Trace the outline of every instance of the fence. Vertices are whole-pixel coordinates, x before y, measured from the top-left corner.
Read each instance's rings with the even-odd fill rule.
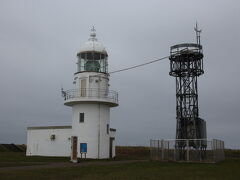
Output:
[[[215,139],[211,140],[201,139],[177,139],[173,140],[150,140],[150,156],[152,160],[169,161],[174,161],[195,162],[217,162],[221,161],[225,159],[224,150],[224,142],[220,140]]]

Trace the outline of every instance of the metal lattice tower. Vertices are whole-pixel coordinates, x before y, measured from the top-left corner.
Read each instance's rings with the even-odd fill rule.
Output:
[[[203,53],[202,46],[200,43],[200,31],[196,25],[195,29],[197,38],[197,43],[191,43],[179,44],[175,45],[170,48],[170,58],[169,56],[170,64],[170,76],[176,77],[176,117],[177,121],[176,128],[176,139],[206,139],[206,124],[203,119],[199,118],[198,99],[198,87],[197,81],[198,77],[204,73],[203,66]],[[196,146],[193,141],[191,146]]]

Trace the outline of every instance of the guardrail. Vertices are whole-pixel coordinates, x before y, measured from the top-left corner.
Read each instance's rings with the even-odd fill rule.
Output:
[[[150,140],[150,155],[152,160],[169,161],[174,161],[195,162],[217,162],[222,161],[225,159],[224,148],[224,141],[219,140],[215,139],[211,140],[203,139],[180,139],[166,140],[162,139],[164,140]]]
[[[77,98],[78,99],[101,99],[109,101],[116,103],[118,103],[118,93],[115,91],[110,90],[106,89],[102,89],[88,88],[82,88],[78,89],[73,89],[65,91],[62,90],[62,96],[63,96],[65,101],[69,100],[73,99],[72,100]]]

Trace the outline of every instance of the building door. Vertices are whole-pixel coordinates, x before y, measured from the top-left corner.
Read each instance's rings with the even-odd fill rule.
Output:
[[[71,161],[73,162],[77,162],[77,154],[78,154],[77,149],[78,145],[77,147],[78,140],[78,137],[76,136],[72,136],[71,139],[71,144],[72,142],[71,149],[72,147],[71,152]]]
[[[112,137],[110,137],[109,150],[109,158],[113,158],[113,144],[114,138]]]
[[[80,94],[81,92],[81,97],[86,97],[86,90],[87,92],[86,87],[86,79],[82,79],[80,80],[81,82],[81,89]]]

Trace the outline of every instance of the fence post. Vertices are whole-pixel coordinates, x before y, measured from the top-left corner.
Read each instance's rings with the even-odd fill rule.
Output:
[[[216,162],[215,157],[215,151],[214,138],[212,141],[212,146],[213,158],[213,162]]]
[[[152,140],[150,138],[150,158],[152,161]]]
[[[187,138],[186,142],[187,140],[187,161],[189,161],[189,140]]]
[[[167,152],[167,160],[171,159],[169,157],[170,150],[169,147],[169,143],[171,142],[167,141],[168,145]]]
[[[159,161],[159,150],[160,152],[159,147],[159,141],[158,139],[158,143],[157,154],[157,158]]]
[[[164,140],[161,140],[161,157],[163,161],[164,158]]]
[[[202,140],[200,140],[200,148],[199,146],[200,152],[200,163],[202,160]]]
[[[174,146],[174,161],[176,161],[176,151],[177,143],[176,145],[177,141],[178,140],[173,140],[175,141]]]
[[[221,160],[225,160],[225,148],[224,141],[222,141],[222,147],[223,155],[223,159]]]

